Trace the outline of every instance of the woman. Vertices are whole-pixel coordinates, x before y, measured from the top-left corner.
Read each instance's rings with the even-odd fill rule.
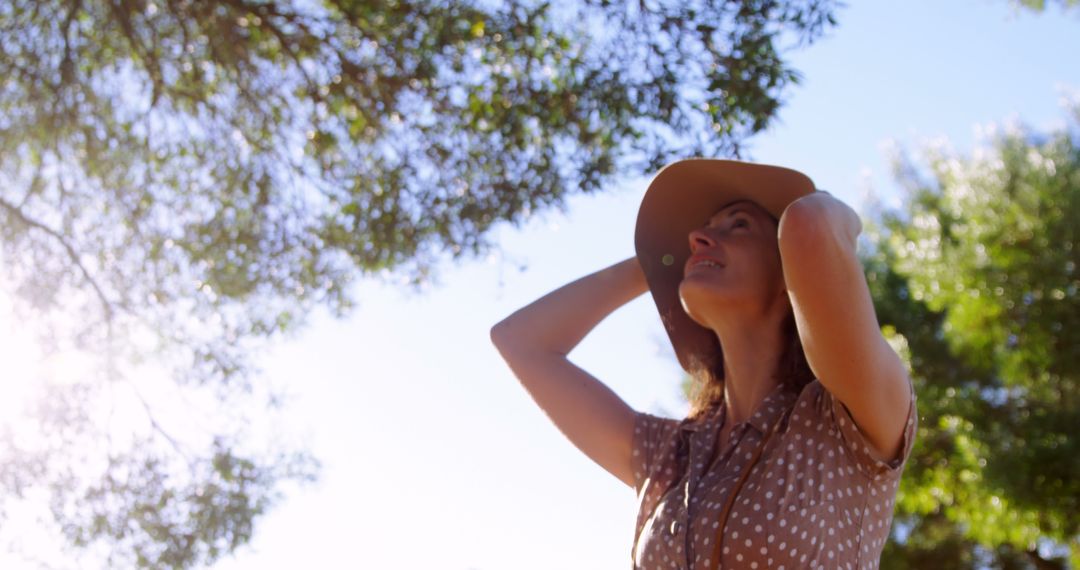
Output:
[[[809,177],[787,168],[735,161],[694,158],[669,164],[656,175],[643,198],[635,233],[636,256],[554,290],[493,327],[492,340],[519,380],[554,423],[579,449],[638,493],[638,515],[632,555],[633,568],[876,568],[889,531],[899,479],[912,445],[917,424],[914,392],[905,365],[882,337],[855,247],[862,226],[856,213],[827,193],[816,191]],[[681,421],[634,410],[598,380],[570,362],[566,356],[600,320],[648,288],[681,364],[694,380],[690,413]]]

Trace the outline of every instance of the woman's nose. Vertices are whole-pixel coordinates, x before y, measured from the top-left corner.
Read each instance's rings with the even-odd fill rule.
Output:
[[[692,254],[699,248],[706,247],[713,247],[716,242],[710,235],[701,228],[693,229],[689,234],[690,249]]]

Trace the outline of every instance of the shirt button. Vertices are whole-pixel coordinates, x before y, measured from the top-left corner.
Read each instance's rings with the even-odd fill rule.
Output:
[[[670,529],[670,533],[674,535],[678,532],[679,525],[679,521],[676,520],[671,522]]]

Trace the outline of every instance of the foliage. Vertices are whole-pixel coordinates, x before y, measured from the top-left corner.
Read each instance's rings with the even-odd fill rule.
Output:
[[[902,544],[893,542],[885,557],[891,567],[923,567],[919,559],[954,560],[952,567],[1055,568],[1080,567],[1080,445],[1073,432],[1080,423],[1080,333],[1074,325],[1080,321],[1080,238],[1076,224],[1080,214],[1080,130],[1066,128],[1045,136],[1014,125],[968,158],[934,146],[923,150],[930,174],[924,174],[901,152],[893,160],[897,178],[909,196],[904,212],[887,212],[869,232],[875,253],[866,259],[868,278],[885,334],[905,343],[919,399],[921,428],[899,492],[893,538],[910,533]],[[1080,125],[1080,105],[1071,111]]]
[[[1010,3],[1015,7],[1023,8],[1035,12],[1044,12],[1047,4],[1047,0],[1010,0]],[[1062,10],[1073,8],[1080,6],[1080,0],[1056,0],[1055,4],[1059,4]]]
[[[569,192],[594,192],[614,176],[651,171],[677,155],[739,155],[743,139],[767,127],[798,74],[783,61],[781,38],[807,45],[834,23],[834,2],[814,0],[608,2],[505,2],[493,7],[452,1],[332,0],[305,2],[158,0],[11,0],[0,4],[0,264],[22,322],[59,352],[76,350],[101,357],[100,369],[43,390],[39,443],[31,445],[9,432],[0,464],[0,498],[14,500],[45,489],[55,522],[72,543],[139,566],[184,568],[209,563],[243,543],[283,482],[310,480],[315,462],[299,452],[238,450],[253,437],[243,427],[279,395],[256,382],[251,352],[265,341],[299,329],[317,305],[343,316],[354,305],[348,286],[356,276],[399,278],[417,288],[431,281],[440,256],[484,255],[492,245],[484,238],[498,221],[518,224],[535,211],[561,205]],[[167,367],[178,401],[196,397],[213,411],[209,425],[166,424],[148,385],[148,367]],[[123,429],[100,419],[125,406],[143,414],[137,437],[116,438]],[[244,462],[243,476],[225,476],[218,466],[221,457]]]

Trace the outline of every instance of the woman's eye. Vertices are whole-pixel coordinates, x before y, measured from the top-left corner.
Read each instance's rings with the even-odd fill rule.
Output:
[[[744,219],[739,219],[734,223],[733,227],[737,227],[741,224],[744,226],[748,225]]]

